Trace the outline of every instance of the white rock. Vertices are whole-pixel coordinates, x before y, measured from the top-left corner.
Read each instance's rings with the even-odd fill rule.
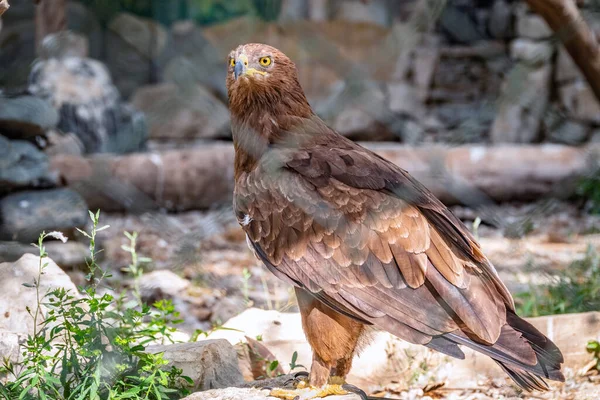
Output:
[[[142,298],[160,298],[165,296],[172,297],[181,296],[190,285],[189,281],[181,277],[169,270],[156,270],[151,272],[143,274],[139,281],[139,284]]]
[[[229,119],[227,107],[213,94],[205,87],[190,79],[186,84],[180,83],[165,83],[143,86],[136,90],[132,97],[132,104],[138,109],[146,113],[151,137],[157,139],[184,140],[203,138],[210,139],[227,136],[231,134],[226,129]],[[167,67],[172,70],[184,67],[174,61]]]
[[[546,64],[538,68],[533,68],[523,64],[518,64],[507,77],[496,117],[491,128],[491,138],[493,143],[531,143],[539,136],[541,122],[548,105],[550,93],[551,66]]]
[[[517,16],[517,36],[533,39],[546,39],[552,36],[553,32],[542,17],[536,14],[532,14],[523,12]]]
[[[556,64],[556,68],[555,75],[557,81],[562,83],[563,82],[572,81],[578,79],[584,79],[580,71],[565,48],[561,45],[558,49]]]
[[[357,0],[347,0],[339,2],[334,14],[334,19],[339,19],[354,22],[368,22],[381,25],[386,26],[390,23],[390,14],[386,0],[372,0],[368,2]]]
[[[14,263],[0,263],[0,330],[6,330],[12,332],[33,333],[34,321],[25,308],[29,307],[33,311],[36,306],[36,289],[24,286],[23,283],[32,284],[37,279],[40,259],[36,255],[26,254]],[[77,294],[77,289],[67,274],[60,269],[51,259],[46,258],[42,261],[47,264],[39,283],[41,296],[57,288],[63,288],[70,290],[72,294]],[[46,312],[46,308],[42,306],[42,313]]]
[[[423,116],[425,112],[425,108],[422,102],[418,100],[423,96],[419,96],[419,91],[416,87],[404,82],[388,83],[389,99],[389,107],[392,112],[400,113],[404,113],[414,117],[419,118]]]
[[[145,349],[150,353],[164,353],[164,358],[169,360],[169,366],[174,366],[183,370],[183,375],[189,377],[194,381],[196,389],[204,390],[227,387],[243,383],[243,378],[238,366],[238,356],[233,346],[225,340],[206,340],[197,342],[150,346]]]
[[[571,117],[585,121],[600,123],[600,105],[586,81],[577,81],[569,84],[563,85],[559,87],[559,97],[563,106],[568,112]]]
[[[536,41],[528,39],[516,39],[511,44],[510,49],[512,58],[520,61],[524,61],[531,64],[544,64],[550,62],[554,51],[554,47],[549,41]]]
[[[24,333],[20,333],[3,330],[0,330],[0,359],[7,358],[13,362],[17,362],[21,354],[20,347],[26,340],[28,336]]]
[[[181,400],[279,400],[278,398],[269,396],[270,390],[253,388],[229,388],[225,389],[218,389],[195,393]],[[360,400],[360,396],[353,394],[342,396],[327,396],[326,400]]]

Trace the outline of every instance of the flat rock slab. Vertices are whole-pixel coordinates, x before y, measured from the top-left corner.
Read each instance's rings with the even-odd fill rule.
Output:
[[[269,396],[270,390],[266,389],[246,388],[228,388],[224,389],[218,389],[195,393],[181,400],[279,400],[275,397]],[[329,396],[325,398],[328,400],[360,400],[360,396],[353,394],[338,396]]]
[[[149,346],[146,351],[150,353],[164,353],[164,358],[172,365],[183,370],[183,375],[189,377],[194,381],[196,389],[212,389],[238,385],[243,383],[243,377],[239,369],[237,352],[227,340],[219,339],[215,340],[207,340],[195,342],[166,345]]]
[[[493,360],[486,356],[463,347],[466,356],[465,360],[454,359],[438,352],[403,341],[386,332],[379,331],[370,333],[369,344],[354,359],[352,368],[347,378],[348,382],[357,386],[366,391],[374,390],[385,384],[400,382],[407,385],[417,384],[424,386],[431,382],[445,382],[447,387],[478,387],[481,380],[492,379],[508,379],[507,375],[501,370]],[[262,336],[261,342],[277,359],[285,367],[293,357],[293,352],[297,353],[296,363],[309,367],[311,363],[311,350],[304,336],[299,314],[260,310],[252,308],[233,318],[223,325],[228,330],[216,330],[209,335],[210,339],[224,338],[233,344],[245,341],[245,336],[251,337]],[[599,338],[600,326],[600,313],[596,312],[561,315],[526,319],[552,340],[562,351],[565,358],[565,369],[579,370],[592,359],[585,349],[586,343],[590,340]],[[240,364],[244,367],[241,359]]]

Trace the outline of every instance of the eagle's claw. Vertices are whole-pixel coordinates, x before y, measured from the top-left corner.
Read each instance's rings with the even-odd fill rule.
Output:
[[[345,391],[356,394],[360,396],[362,400],[369,400],[369,398],[365,392],[361,389],[356,386],[349,384],[343,384],[342,387]]]
[[[287,387],[291,385],[294,388],[302,388],[308,386],[308,381],[309,373],[306,371],[299,371],[293,375],[293,378],[289,379],[288,380],[284,382],[284,387]]]

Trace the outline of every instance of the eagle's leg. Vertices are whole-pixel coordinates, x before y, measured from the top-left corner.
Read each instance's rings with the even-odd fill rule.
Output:
[[[301,315],[304,332],[313,351],[313,357],[307,389],[311,389],[315,398],[325,397],[329,395],[338,395],[348,393],[342,386],[351,367],[354,354],[360,337],[363,333],[364,325],[357,321],[335,311],[322,303],[305,290],[296,288],[296,294]],[[270,394],[281,398],[292,395],[293,391],[286,391],[276,390]],[[305,397],[295,392],[301,399],[310,397]],[[296,387],[300,388],[307,386],[301,384]]]

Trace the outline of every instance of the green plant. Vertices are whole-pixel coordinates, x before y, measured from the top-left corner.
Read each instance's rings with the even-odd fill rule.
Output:
[[[90,233],[80,231],[90,242],[88,286],[81,289],[81,295],[61,288],[41,294],[39,283],[48,264],[46,251],[42,242],[49,236],[57,237],[57,233],[41,234],[37,244],[40,260],[38,277],[32,282],[23,284],[36,290],[37,302],[35,310],[28,310],[34,321],[34,330],[23,347],[22,359],[15,364],[5,360],[0,370],[10,378],[8,383],[0,384],[0,395],[9,400],[49,399],[56,400],[119,400],[124,399],[143,400],[175,399],[189,393],[190,379],[182,375],[182,371],[173,367],[167,368],[168,361],[160,354],[145,353],[145,344],[159,340],[172,340],[171,333],[175,330],[170,325],[179,322],[178,315],[170,301],[161,301],[149,306],[136,300],[136,306],[124,307],[127,300],[124,294],[116,300],[110,293],[101,293],[98,286],[111,275],[97,264],[96,233],[109,227],[98,227],[99,213],[89,213],[93,225]],[[132,260],[130,271],[141,271],[139,264],[140,260],[135,253],[135,235],[130,235]]]
[[[290,372],[291,371],[297,368],[302,368],[306,369],[306,367],[304,365],[300,364],[296,364],[298,356],[298,355],[297,351],[294,351],[291,361],[289,364],[290,368]]]
[[[563,271],[554,277],[552,284],[537,286],[532,286],[528,292],[521,293],[515,296],[518,313],[523,316],[536,316],[582,312],[594,310],[600,310],[600,257],[591,245],[589,245],[584,258],[573,262]]]
[[[582,198],[588,201],[590,205],[590,212],[594,214],[600,214],[600,169],[597,169],[595,172],[581,179],[580,180],[576,188],[576,194]]]
[[[597,369],[596,370],[600,371],[600,343],[596,340],[589,340],[586,346],[586,350],[593,355],[593,361],[595,361],[595,365],[591,368]]]

